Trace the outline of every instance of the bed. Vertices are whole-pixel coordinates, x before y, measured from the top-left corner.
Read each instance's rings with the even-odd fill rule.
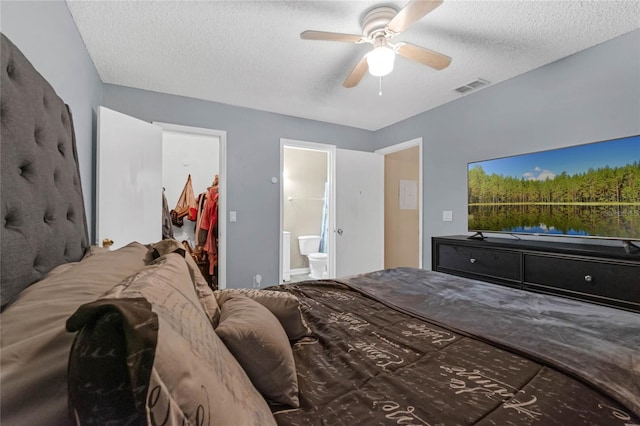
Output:
[[[145,245],[135,242],[113,251],[89,245],[71,112],[11,41],[2,34],[2,182],[1,294],[0,421],[3,425],[166,425],[181,424],[212,425],[455,425],[555,424],[640,425],[640,314],[509,288],[424,270],[399,268],[343,278],[274,286],[264,290],[210,290],[192,259],[172,239]]]

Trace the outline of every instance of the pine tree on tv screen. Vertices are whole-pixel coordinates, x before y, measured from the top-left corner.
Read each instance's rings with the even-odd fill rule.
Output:
[[[631,137],[529,154],[472,163],[468,164],[468,230],[475,231],[559,235],[640,240],[640,135]]]

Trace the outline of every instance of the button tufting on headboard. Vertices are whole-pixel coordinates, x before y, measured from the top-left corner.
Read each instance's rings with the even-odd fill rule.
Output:
[[[13,60],[13,58],[9,58],[6,67],[6,71],[9,78],[12,79],[15,77],[15,64]]]
[[[19,167],[19,173],[21,177],[27,180],[31,180],[33,177],[33,175],[32,162],[27,162],[20,166]]]
[[[0,96],[1,142],[0,160],[3,228],[2,232],[0,257],[1,267],[1,290],[0,299],[3,308],[15,298],[20,291],[41,278],[53,268],[63,263],[80,260],[89,246],[83,197],[74,137],[72,116],[68,108],[45,79],[38,73],[24,56],[3,34],[1,38]]]
[[[40,268],[43,266],[41,257],[39,255],[35,257],[33,261],[33,268],[38,271],[40,272]]]
[[[34,139],[37,145],[41,146],[43,142],[42,141],[42,135],[43,131],[42,127],[36,126],[34,132]]]
[[[55,220],[54,211],[53,207],[46,209],[43,220],[46,224],[50,224]]]

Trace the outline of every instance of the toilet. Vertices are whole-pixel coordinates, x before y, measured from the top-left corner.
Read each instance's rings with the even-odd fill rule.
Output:
[[[320,236],[310,235],[300,236],[299,235],[298,240],[300,253],[308,257],[310,270],[310,277],[316,279],[328,278],[328,258],[326,253],[319,253]]]
[[[328,278],[328,271],[327,267],[328,261],[327,262],[328,257],[326,253],[321,253],[312,253],[308,255],[310,268],[310,277],[316,279],[321,279]]]

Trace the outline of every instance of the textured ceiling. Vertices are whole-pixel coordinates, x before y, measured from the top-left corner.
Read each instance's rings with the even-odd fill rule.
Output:
[[[480,78],[495,84],[631,31],[640,27],[640,1],[464,1],[448,0],[392,41],[410,42],[445,54],[453,58],[450,66],[440,72],[397,56],[394,71],[382,80],[383,96],[378,96],[378,79],[367,74],[356,88],[346,89],[341,85],[353,67],[371,47],[367,44],[301,40],[298,34],[307,29],[355,34],[362,34],[360,22],[362,15],[374,5],[383,4],[402,8],[408,1],[375,2],[365,1],[66,1],[102,80],[108,83],[197,98],[372,130],[378,129],[464,96],[452,89]]]

